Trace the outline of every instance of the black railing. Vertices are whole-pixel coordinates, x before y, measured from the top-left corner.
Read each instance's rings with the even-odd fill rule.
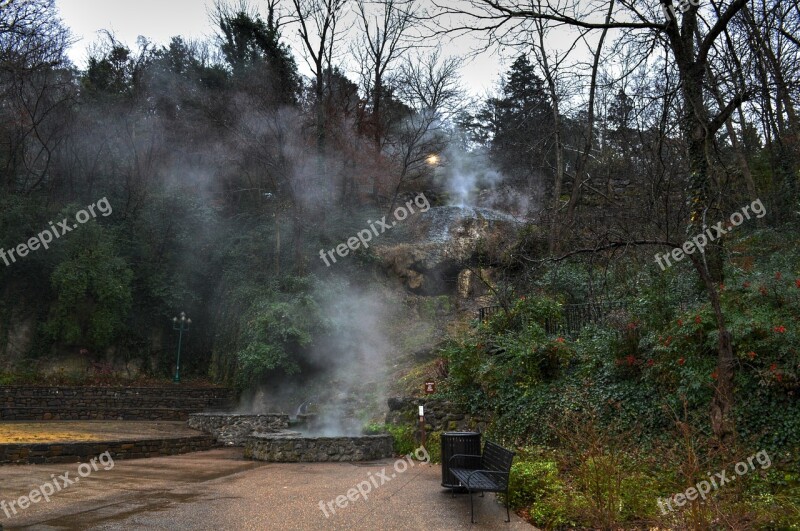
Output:
[[[605,323],[614,311],[627,311],[627,301],[609,301],[607,302],[601,302],[564,305],[562,309],[562,319],[548,319],[545,323],[545,329],[548,334],[558,334],[570,336],[576,335],[585,327],[590,324],[596,324]]]
[[[478,317],[480,322],[484,322],[491,318],[494,315],[502,311],[502,306],[497,305],[491,306],[483,307],[478,310]]]
[[[567,304],[562,307],[562,318],[545,320],[545,329],[548,334],[556,334],[572,336],[576,335],[587,325],[605,322],[613,312],[627,309],[627,301],[611,301],[579,304]],[[478,318],[480,322],[484,322],[503,310],[501,305],[483,307],[478,310]]]
[[[562,306],[561,318],[555,319],[547,319],[544,324],[545,329],[548,334],[556,334],[564,336],[575,336],[589,324],[607,324],[616,312],[618,318],[625,318],[631,301],[627,300],[610,301],[575,304],[566,304]],[[699,303],[696,294],[680,291],[675,301],[668,304],[677,305],[679,312],[685,312]],[[504,311],[502,306],[496,305],[483,307],[478,310],[478,317],[481,322],[485,322],[498,313]]]

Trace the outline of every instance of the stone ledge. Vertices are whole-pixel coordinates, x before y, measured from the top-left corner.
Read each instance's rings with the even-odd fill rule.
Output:
[[[211,449],[218,446],[213,437],[206,435],[160,439],[112,441],[100,441],[73,443],[57,442],[59,443],[0,444],[0,465],[11,464],[32,464],[85,462],[105,452],[109,452],[114,460],[132,459],[175,455]]]

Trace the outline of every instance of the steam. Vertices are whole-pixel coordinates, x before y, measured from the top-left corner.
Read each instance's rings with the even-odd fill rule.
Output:
[[[448,205],[462,208],[475,207],[496,210],[518,216],[526,216],[530,208],[529,194],[523,193],[511,186],[506,176],[498,170],[490,160],[488,154],[482,149],[468,150],[455,146],[447,150],[444,158],[446,162],[441,170],[445,178],[445,186],[450,200]]]
[[[449,149],[446,158],[449,164],[445,167],[447,188],[451,199],[451,206],[465,207],[470,206],[477,206],[478,192],[483,189],[495,190],[499,183],[503,180],[503,176],[490,165],[488,158],[479,153],[462,151],[458,149]]]
[[[389,303],[392,297],[388,290],[366,291],[360,283],[351,283],[339,280],[320,287],[315,295],[328,319],[329,332],[316,340],[308,355],[309,370],[282,382],[266,384],[250,395],[243,398],[239,413],[259,414],[279,412],[288,414],[293,418],[304,411],[317,416],[304,433],[319,436],[355,435],[361,433],[365,421],[364,412],[381,412],[387,398],[384,383],[389,360],[395,355],[392,345],[384,331],[392,318],[393,310]]]

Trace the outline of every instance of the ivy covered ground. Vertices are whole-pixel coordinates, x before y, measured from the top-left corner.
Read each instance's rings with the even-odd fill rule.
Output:
[[[628,300],[627,309],[611,313],[601,323],[586,327],[575,337],[545,333],[545,322],[562,318],[563,301],[576,293],[552,291],[553,270],[544,275],[539,286],[517,296],[509,309],[448,340],[426,370],[441,379],[437,392],[475,411],[489,409],[495,418],[487,437],[517,448],[510,503],[534,524],[545,528],[800,529],[800,407],[800,257],[797,232],[756,232],[730,246],[722,295],[723,310],[733,336],[737,363],[735,399],[736,437],[722,445],[712,435],[709,424],[709,406],[716,380],[716,325],[688,266],[666,271],[645,268],[633,279],[610,289]],[[668,507],[657,501],[680,493],[723,470],[736,477],[702,499]],[[576,287],[587,274],[587,266],[573,264],[560,267],[561,285]],[[762,460],[740,477],[733,472],[735,464],[760,452]]]

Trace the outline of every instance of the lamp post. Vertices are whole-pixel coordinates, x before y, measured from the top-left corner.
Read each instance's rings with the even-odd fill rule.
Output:
[[[181,312],[180,317],[173,317],[173,330],[179,331],[179,338],[177,352],[176,372],[173,381],[179,384],[180,380],[180,357],[183,333],[188,330],[191,323],[191,319],[186,317],[185,312]]]

